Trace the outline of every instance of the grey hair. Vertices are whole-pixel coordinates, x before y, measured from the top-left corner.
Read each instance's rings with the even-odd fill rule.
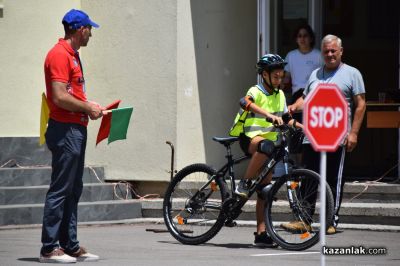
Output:
[[[339,47],[342,47],[342,40],[338,37],[334,35],[329,34],[327,35],[322,39],[321,44],[321,50],[323,45],[323,44],[329,42],[336,41]]]

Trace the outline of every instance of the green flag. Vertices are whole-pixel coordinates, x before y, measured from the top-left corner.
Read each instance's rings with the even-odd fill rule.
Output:
[[[130,119],[133,109],[132,107],[128,107],[124,108],[113,109],[112,114],[110,132],[108,138],[108,144],[112,142],[117,140],[126,139],[127,132],[130,120]]]

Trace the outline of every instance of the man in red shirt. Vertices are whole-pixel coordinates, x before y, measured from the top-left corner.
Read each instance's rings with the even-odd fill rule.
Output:
[[[82,66],[78,52],[79,48],[87,46],[91,33],[92,27],[99,27],[99,25],[90,20],[89,16],[83,11],[72,9],[63,16],[62,24],[64,25],[65,35],[48,53],[44,65],[47,98],[50,111],[50,117],[46,134],[46,143],[52,154],[52,170],[50,187],[46,195],[42,231],[42,245],[39,262],[48,262],[72,263],[78,261],[97,261],[99,257],[86,251],[79,243],[77,239],[77,212],[78,202],[82,192],[83,184],[82,180],[86,147],[88,118],[94,120],[100,118],[104,108],[93,102],[88,101],[86,96],[85,83]]]

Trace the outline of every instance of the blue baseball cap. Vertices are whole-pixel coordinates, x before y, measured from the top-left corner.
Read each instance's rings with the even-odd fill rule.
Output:
[[[71,29],[78,29],[82,26],[86,27],[87,26],[92,26],[98,29],[99,25],[94,22],[90,20],[89,16],[84,12],[80,10],[72,9],[71,10],[67,12],[63,18],[62,23],[65,23],[69,25]]]

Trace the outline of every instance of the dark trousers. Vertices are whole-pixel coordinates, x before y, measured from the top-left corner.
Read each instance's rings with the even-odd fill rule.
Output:
[[[344,184],[344,180],[342,176],[345,154],[345,147],[339,147],[336,152],[327,152],[327,159],[326,180],[330,187],[332,191],[334,200],[334,217],[332,217],[332,225],[337,227],[339,220],[339,213],[340,207],[342,200]],[[303,146],[303,162],[304,168],[312,170],[320,174],[320,153],[314,151],[311,145],[307,144]],[[310,214],[312,216],[315,210],[315,203],[317,199],[317,193],[314,193],[314,195],[303,195],[307,200],[313,207]],[[311,184],[305,184],[308,186]]]
[[[85,153],[87,137],[87,130],[85,126],[69,123],[62,123],[49,119],[48,128],[46,134],[46,143],[52,154],[52,170],[50,187],[46,195],[43,220],[42,233],[42,254],[51,252],[53,249],[61,247],[68,251],[73,252],[79,250],[79,243],[77,239],[77,222],[78,218],[77,213],[78,202],[82,193],[83,185],[82,178],[83,174]]]

